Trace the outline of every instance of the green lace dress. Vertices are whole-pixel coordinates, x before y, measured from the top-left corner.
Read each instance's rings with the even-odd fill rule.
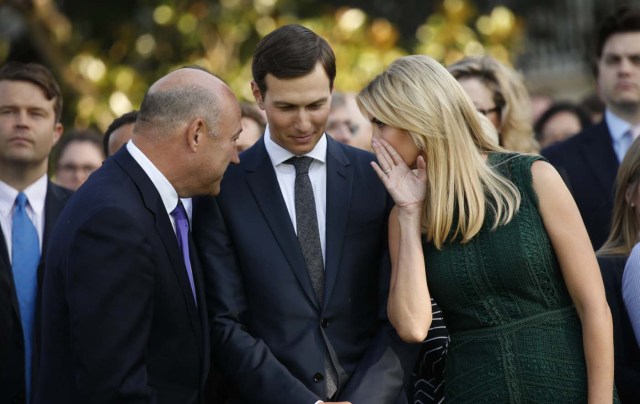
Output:
[[[557,259],[537,209],[537,197],[532,185],[531,169],[532,163],[542,157],[513,154],[492,153],[487,161],[521,190],[522,200],[519,211],[511,222],[492,231],[493,216],[489,212],[481,232],[468,243],[446,243],[439,252],[431,243],[423,243],[429,287],[432,296],[442,308],[446,324],[451,334],[451,342],[447,358],[445,401],[455,403],[587,403],[587,380],[580,322],[564,283]]]

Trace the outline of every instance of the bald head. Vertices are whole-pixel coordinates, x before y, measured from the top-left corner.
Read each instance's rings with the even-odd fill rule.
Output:
[[[160,79],[152,85],[143,99],[134,128],[133,142],[165,177],[172,185],[180,197],[189,197],[199,195],[215,195],[219,192],[221,180],[228,164],[239,162],[236,146],[236,142],[242,129],[240,107],[235,95],[219,78],[204,70],[189,67],[174,71]]]
[[[207,71],[196,68],[182,68],[168,74],[157,81],[150,87],[142,102],[134,132],[138,134],[166,137],[175,132],[196,118],[202,118],[210,129],[216,128],[219,116],[221,103],[228,101],[230,96],[235,101],[235,97],[227,86],[218,78]]]

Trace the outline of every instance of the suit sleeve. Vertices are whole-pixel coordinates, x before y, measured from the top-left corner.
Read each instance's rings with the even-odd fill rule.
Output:
[[[237,264],[236,252],[230,238],[218,205],[214,198],[202,198],[197,201],[197,211],[194,217],[194,237],[202,258],[211,331],[212,351],[212,363],[219,367],[234,383],[245,401],[253,403],[290,403],[313,404],[320,398],[292,375],[284,365],[278,361],[264,342],[254,337],[247,328],[245,318],[249,315],[243,285],[242,277]]]
[[[111,208],[100,211],[93,216],[78,229],[70,245],[66,284],[68,300],[71,338],[73,345],[72,357],[73,374],[80,396],[79,402],[104,403],[146,403],[151,401],[151,394],[147,383],[148,379],[145,361],[145,352],[153,311],[152,298],[155,265],[151,246],[137,220],[120,209]]]
[[[379,295],[379,329],[376,335],[372,340],[365,355],[338,398],[339,401],[349,401],[353,403],[387,404],[392,403],[407,403],[403,389],[408,381],[415,365],[421,344],[409,344],[402,341],[388,320],[387,313],[387,301],[390,284],[390,276],[391,270],[386,231],[384,233],[384,250],[381,257],[378,283]],[[388,198],[388,212],[393,204],[390,198]]]

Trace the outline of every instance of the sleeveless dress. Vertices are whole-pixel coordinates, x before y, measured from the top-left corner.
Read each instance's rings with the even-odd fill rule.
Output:
[[[580,322],[562,277],[558,262],[538,210],[538,201],[532,184],[531,165],[542,157],[507,153],[491,153],[486,162],[513,182],[520,191],[522,199],[519,210],[509,223],[491,231],[494,215],[488,210],[481,232],[468,243],[448,242],[439,251],[431,243],[423,242],[429,290],[442,309],[451,340],[446,361],[445,401],[453,403],[587,403],[587,378]]]

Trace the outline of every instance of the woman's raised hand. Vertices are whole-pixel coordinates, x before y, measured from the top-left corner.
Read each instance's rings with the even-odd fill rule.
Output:
[[[426,197],[426,164],[422,156],[417,157],[417,169],[413,170],[406,164],[398,153],[389,143],[382,139],[373,138],[372,142],[373,150],[379,163],[371,162],[372,166],[385,186],[399,208],[405,210],[411,210],[422,211],[422,206]]]

